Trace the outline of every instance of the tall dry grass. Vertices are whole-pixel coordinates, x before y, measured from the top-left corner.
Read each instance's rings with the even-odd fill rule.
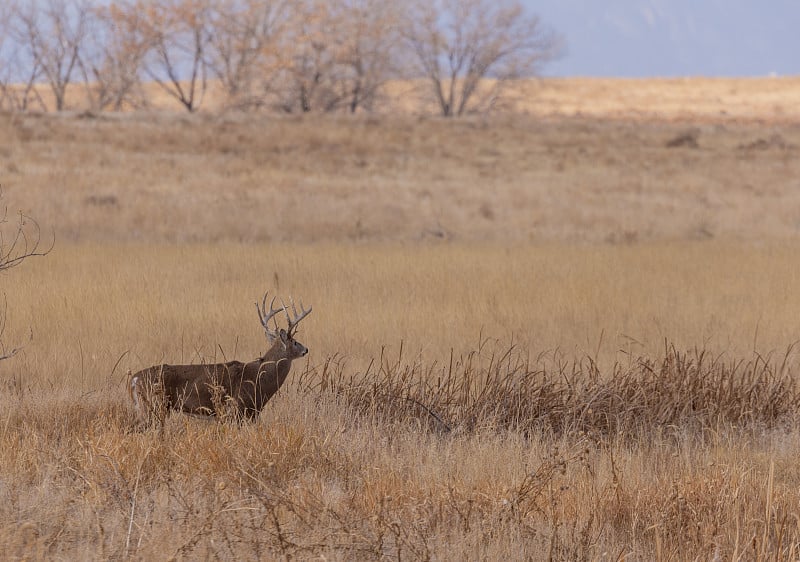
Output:
[[[0,538],[7,556],[23,558],[128,558],[157,559],[318,557],[376,559],[599,559],[795,559],[799,539],[796,519],[798,443],[794,432],[718,429],[703,437],[675,427],[669,437],[603,443],[578,435],[555,437],[544,431],[528,436],[487,426],[458,435],[441,436],[407,423],[391,423],[353,414],[331,398],[297,394],[289,390],[272,403],[258,425],[240,427],[175,417],[162,438],[157,432],[130,433],[127,412],[106,393],[77,400],[24,398],[4,401],[2,520]]]
[[[0,550],[11,559],[481,559],[794,560],[798,555],[797,313],[798,129],[788,121],[695,124],[594,119],[470,119],[453,123],[427,118],[293,118],[136,115],[1,116],[0,180],[9,209],[25,208],[57,236],[55,250],[0,277],[9,305],[6,344],[28,343],[15,359],[0,363]],[[314,306],[298,337],[311,350],[254,425],[231,426],[173,415],[164,433],[136,430],[124,388],[126,372],[153,364],[254,358],[266,346],[252,305],[267,289]]]
[[[796,249],[789,245],[745,246],[709,243],[593,247],[466,245],[60,245],[46,258],[29,262],[4,278],[11,314],[7,339],[34,337],[19,357],[0,365],[3,389],[0,399],[0,543],[11,558],[158,559],[236,558],[431,559],[794,559],[800,539],[797,517],[797,356],[792,347]],[[298,336],[312,351],[254,425],[227,425],[174,415],[164,432],[138,432],[124,392],[124,372],[161,361],[188,362],[254,357],[265,345],[252,303],[268,288],[299,297],[315,308]]]
[[[569,357],[592,357],[605,368],[641,355],[655,357],[663,354],[665,339],[682,351],[699,347],[734,359],[753,353],[780,353],[797,340],[800,299],[796,290],[798,249],[789,244],[748,245],[710,242],[698,243],[584,247],[553,245],[470,245],[451,243],[406,246],[383,244],[343,245],[73,245],[58,242],[53,253],[4,275],[4,289],[10,306],[6,340],[23,343],[32,329],[34,339],[12,366],[24,379],[82,381],[91,386],[105,379],[124,352],[116,373],[148,363],[191,361],[235,356],[253,358],[263,351],[264,341],[253,303],[267,290],[286,296],[292,295],[314,306],[313,320],[300,331],[317,360],[338,353],[361,369],[386,346],[388,355],[396,355],[402,342],[406,357],[443,360],[475,350],[481,337],[514,344],[534,354],[558,350]],[[61,377],[49,377],[49,365],[59,364]]]

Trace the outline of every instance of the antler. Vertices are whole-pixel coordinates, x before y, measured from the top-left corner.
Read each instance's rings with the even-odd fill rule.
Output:
[[[270,311],[266,312],[266,301],[268,297],[268,291],[264,296],[261,306],[257,303],[255,303],[260,321],[265,331],[267,337],[271,342],[278,337],[278,332],[277,321],[275,321],[275,329],[271,330],[268,325],[268,322],[278,313],[286,309],[285,304],[282,308],[276,309],[272,308],[277,297],[274,296],[270,304]]]
[[[294,318],[290,318],[287,306],[282,302],[283,308],[286,314],[288,325],[288,332],[290,336],[292,335],[299,322],[304,318],[312,311],[312,307],[305,311],[301,300],[300,305],[301,309],[299,315],[293,300],[290,296],[291,307]]]

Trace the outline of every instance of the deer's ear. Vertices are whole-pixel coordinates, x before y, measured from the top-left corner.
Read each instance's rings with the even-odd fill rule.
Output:
[[[280,336],[282,340],[286,340],[288,337],[288,335],[285,329],[280,329]]]

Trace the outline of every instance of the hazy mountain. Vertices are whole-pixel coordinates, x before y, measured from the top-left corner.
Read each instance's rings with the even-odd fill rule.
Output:
[[[581,75],[590,76],[762,76],[772,74],[800,74],[800,0],[522,0],[532,11],[565,36],[567,43],[567,55],[546,68],[545,74],[561,76]]]

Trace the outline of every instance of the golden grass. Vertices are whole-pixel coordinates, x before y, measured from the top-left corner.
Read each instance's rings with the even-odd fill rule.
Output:
[[[49,559],[508,559],[796,560],[800,543],[797,405],[798,387],[797,204],[799,130],[789,122],[699,124],[593,119],[469,119],[455,122],[413,117],[293,118],[124,114],[96,117],[3,115],[0,121],[0,180],[9,210],[25,209],[56,234],[55,250],[1,275],[10,314],[3,340],[7,347],[33,338],[18,356],[0,364],[0,549],[7,558]],[[265,348],[253,304],[267,289],[314,306],[298,337],[311,351],[253,425],[238,426],[172,416],[164,432],[137,432],[124,389],[125,373],[153,364],[253,358]]]
[[[166,360],[176,362],[228,356],[255,358],[264,345],[253,304],[268,289],[283,296],[292,295],[315,307],[313,318],[300,330],[317,360],[339,352],[366,368],[364,361],[377,356],[384,345],[397,352],[402,341],[406,355],[440,360],[475,349],[480,336],[518,345],[534,354],[558,349],[570,356],[600,356],[606,367],[631,355],[655,356],[663,352],[665,339],[681,350],[700,347],[736,358],[753,352],[783,351],[798,338],[800,298],[796,290],[799,250],[789,245],[749,246],[710,242],[596,247],[463,245],[446,243],[421,246],[375,245],[77,245],[59,244],[52,254],[6,274],[5,290],[10,306],[7,340],[24,341],[30,328],[35,339],[13,365],[27,381],[49,371],[45,365],[60,364],[64,380],[73,381],[83,376],[91,386],[105,380],[122,352],[130,351],[119,367],[123,370]]]
[[[799,538],[794,509],[800,500],[795,459],[800,446],[792,415],[703,418],[698,426],[682,415],[663,425],[657,416],[604,433],[600,425],[561,427],[546,415],[526,426],[507,425],[489,410],[446,434],[412,403],[390,414],[346,382],[384,352],[387,368],[443,374],[451,357],[477,350],[481,335],[489,340],[473,376],[489,375],[488,351],[504,352],[512,340],[520,346],[515,356],[558,372],[558,362],[597,357],[601,378],[614,378],[611,363],[635,364],[635,357],[663,357],[663,337],[683,348],[698,344],[725,364],[778,351],[768,362],[773,372],[791,384],[798,360],[793,351],[781,371],[782,354],[794,339],[797,248],[780,244],[752,246],[706,243],[590,247],[439,244],[406,246],[381,244],[59,245],[48,257],[25,263],[6,277],[5,289],[12,307],[7,341],[20,341],[30,326],[35,336],[20,356],[1,365],[4,389],[0,404],[0,480],[5,501],[0,509],[0,543],[15,556],[38,558],[248,558],[275,557],[491,559],[522,558],[592,559],[628,554],[640,558],[794,558]],[[137,433],[124,394],[124,372],[161,361],[200,362],[225,357],[252,358],[265,346],[252,304],[269,287],[315,306],[299,337],[311,350],[254,426],[223,425],[174,416],[164,433]],[[660,386],[639,406],[656,413],[685,391]],[[730,404],[763,406],[736,373]],[[321,369],[331,356],[344,378],[338,388],[320,386]],[[591,363],[583,363],[572,384],[588,382]],[[616,416],[612,407],[584,398],[586,405]],[[571,394],[561,386],[554,399]],[[403,341],[403,359],[395,366]]]
[[[290,242],[389,241],[415,242],[443,238],[471,242],[520,243],[552,241],[578,243],[721,239],[737,241],[796,238],[800,213],[800,129],[793,125],[730,124],[697,126],[583,119],[543,121],[527,117],[447,121],[429,118],[224,116],[122,115],[93,118],[6,115],[0,119],[0,168],[5,199],[12,209],[28,209],[61,240],[101,242],[149,242],[286,241]],[[676,138],[695,139],[698,146],[667,147]]]
[[[800,116],[796,104],[792,102],[800,90],[800,78],[795,76],[767,78],[711,78],[699,77],[638,79],[600,78],[553,78],[521,83],[519,94],[511,93],[518,101],[512,106],[515,110],[543,116],[574,116],[633,119],[690,120],[696,122],[715,122],[735,120],[748,120],[771,123],[778,122],[796,122]]]

